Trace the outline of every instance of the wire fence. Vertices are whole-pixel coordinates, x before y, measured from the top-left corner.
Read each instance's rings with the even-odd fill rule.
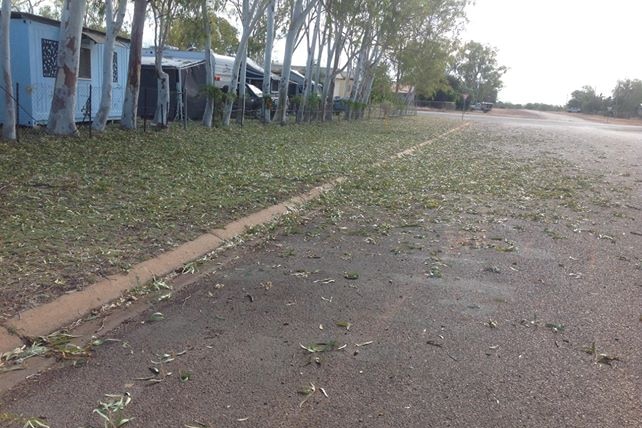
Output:
[[[456,102],[442,101],[416,100],[416,107],[424,109],[445,110],[456,110]]]
[[[187,128],[189,122],[200,122],[203,118],[207,99],[203,93],[179,88],[170,92],[169,105],[157,104],[158,92],[156,88],[142,87],[139,94],[137,117],[141,123],[143,132],[147,132],[151,125],[163,124],[171,122],[180,124],[183,128]],[[304,123],[336,120],[340,121],[368,119],[382,119],[416,114],[417,109],[415,105],[395,105],[386,102],[352,107],[345,104],[336,109],[328,105],[325,109],[319,102],[309,105],[301,112],[299,103],[291,102],[287,106],[286,123]],[[12,97],[5,86],[0,85],[0,90],[4,97],[10,96],[15,104],[18,142],[22,133],[28,129],[30,135],[47,134],[46,129],[54,86],[38,88],[36,98],[33,87],[26,87],[17,82]],[[79,135],[91,138],[93,134],[92,126],[99,106],[101,88],[88,83],[77,87],[76,97],[75,119]],[[238,99],[233,102],[231,117],[237,121],[254,120],[265,121],[264,98],[247,97],[244,103]],[[224,102],[214,102],[213,121],[216,126],[223,122]],[[119,120],[122,106],[122,97],[113,97],[111,121]],[[281,122],[277,104],[270,107],[270,120]]]

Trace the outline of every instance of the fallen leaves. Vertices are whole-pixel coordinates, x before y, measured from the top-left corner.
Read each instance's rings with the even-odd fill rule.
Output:
[[[359,278],[359,273],[355,272],[345,272],[344,274],[344,278],[350,280],[355,280]]]
[[[602,364],[611,366],[613,362],[618,361],[623,361],[617,356],[611,355],[606,353],[598,352],[595,342],[592,342],[591,346],[583,348],[583,351],[588,354],[594,356],[594,364]]]

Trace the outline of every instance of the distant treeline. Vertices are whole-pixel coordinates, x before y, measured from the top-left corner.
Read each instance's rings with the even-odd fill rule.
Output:
[[[578,111],[590,114],[600,114],[611,116],[626,118],[637,117],[642,113],[642,81],[638,79],[626,79],[618,81],[616,86],[612,92],[611,96],[606,97],[601,94],[597,94],[594,88],[587,85],[573,92],[567,106],[569,110]]]
[[[562,106],[546,104],[544,103],[535,103],[517,104],[506,102],[498,101],[495,105],[496,108],[517,109],[523,109],[543,111],[563,111],[564,109]]]

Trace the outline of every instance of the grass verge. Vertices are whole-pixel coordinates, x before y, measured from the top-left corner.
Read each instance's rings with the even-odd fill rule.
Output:
[[[106,275],[125,271],[133,264],[165,251],[227,222],[275,203],[338,176],[359,176],[380,159],[433,137],[457,125],[447,121],[416,117],[403,119],[317,124],[287,127],[252,125],[224,130],[209,130],[194,126],[184,130],[176,128],[168,132],[124,132],[115,128],[94,139],[61,139],[36,133],[23,135],[20,144],[0,143],[0,272],[4,273],[0,293],[0,310],[5,318],[22,309],[45,302],[60,294],[78,289]]]

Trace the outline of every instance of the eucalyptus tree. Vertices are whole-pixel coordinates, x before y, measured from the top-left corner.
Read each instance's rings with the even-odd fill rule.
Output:
[[[127,4],[127,0],[118,0],[116,9],[114,11],[114,0],[105,0],[105,13],[106,33],[105,42],[103,46],[103,61],[101,97],[99,109],[93,122],[93,128],[98,131],[104,131],[111,108],[112,102],[112,84],[114,76],[113,61],[114,46],[116,38],[122,27],[126,11]]]
[[[282,125],[287,124],[287,113],[289,80],[291,72],[292,58],[297,39],[308,15],[317,4],[319,0],[291,0],[290,9],[290,17],[285,39],[284,53],[279,91],[279,105],[277,111],[277,115],[278,119]]]
[[[57,70],[50,112],[47,125],[47,129],[50,133],[58,135],[77,135],[77,128],[75,122],[75,112],[77,92],[77,85],[80,55],[80,47],[82,27],[86,0],[65,0],[62,11],[58,49]]]
[[[212,87],[214,84],[214,65],[212,61],[212,32],[209,9],[208,4],[208,0],[202,0],[202,11],[205,36],[204,57],[206,68],[206,83],[207,87]],[[203,115],[202,122],[205,127],[211,128],[212,124],[212,119],[214,107],[214,99],[209,95],[206,99],[206,103]]]
[[[223,115],[223,126],[229,126],[236,90],[238,86],[241,97],[244,93],[245,81],[239,86],[239,77],[241,74],[241,65],[245,66],[248,40],[254,28],[268,5],[270,0],[236,0],[231,2],[240,19],[242,27],[242,34],[236,54],[232,69],[232,73],[230,85],[227,96],[225,98],[225,105]]]
[[[396,9],[392,0],[365,0],[363,7],[363,13],[358,21],[362,29],[361,37],[355,67],[352,75],[353,83],[350,89],[350,102],[346,111],[346,117],[350,119],[354,114],[352,106],[367,104],[369,100],[375,75],[375,70],[383,59],[386,45],[397,30],[395,23],[398,18]]]
[[[308,108],[312,87],[313,73],[314,75],[313,65],[317,44],[317,40],[319,39],[322,5],[319,1],[316,6],[316,13],[309,18],[314,20],[314,25],[311,38],[309,36],[309,32],[306,32],[307,44],[307,57],[304,81],[304,86],[303,95],[299,109],[297,111],[297,123],[301,123],[303,121],[306,109]]]
[[[396,29],[396,36],[390,39],[388,46],[388,57],[395,71],[395,83],[397,92],[402,84],[419,84],[427,87],[431,85],[435,86],[443,76],[445,72],[449,55],[454,51],[457,38],[465,22],[465,10],[472,0],[394,0],[392,4],[397,18],[392,24]]]
[[[153,122],[159,127],[168,127],[168,122],[171,89],[170,86],[169,75],[162,69],[162,62],[165,48],[170,28],[173,20],[182,4],[180,0],[151,0],[150,3],[154,21],[154,37],[155,69],[157,84],[156,100],[157,100]]]
[[[326,28],[328,36],[328,41],[326,45],[326,70],[323,88],[322,103],[323,109],[322,120],[332,120],[333,95],[336,77],[342,72],[351,67],[354,59],[358,53],[357,44],[364,26],[362,20],[362,11],[366,0],[326,0],[325,4],[326,16]],[[340,67],[342,57],[347,58]]]
[[[262,119],[264,123],[270,123],[271,119],[271,101],[268,105],[268,99],[271,100],[271,68],[273,44],[276,32],[275,31],[275,14],[276,0],[271,0],[267,6],[266,25],[266,40],[263,65],[264,70],[262,90],[264,96],[262,106]]]
[[[142,46],[146,12],[148,0],[134,0],[134,9],[130,39],[130,44],[127,80],[121,118],[121,127],[125,129],[136,129],[136,123],[140,85]]]
[[[640,107],[642,104],[642,81],[638,79],[626,79],[624,80],[618,80],[617,84],[612,94],[613,107],[615,108],[615,113],[620,117],[627,117],[638,116]]]
[[[2,129],[2,138],[9,140],[16,140],[16,115],[11,68],[10,43],[11,0],[2,0],[2,4],[0,20],[0,77],[2,75],[0,95],[5,100],[0,107],[4,112],[4,119]]]
[[[14,0],[9,2],[13,4],[13,8],[19,11],[23,11],[32,14],[40,13],[40,9],[45,6],[50,2],[47,0]]]
[[[477,42],[471,41],[460,48],[456,54],[453,69],[455,76],[459,78],[464,87],[469,88],[472,92],[472,100],[477,102],[480,101],[495,102],[499,91],[503,84],[501,79],[508,69],[504,66],[498,64],[497,57],[497,50],[489,46],[483,45]]]

